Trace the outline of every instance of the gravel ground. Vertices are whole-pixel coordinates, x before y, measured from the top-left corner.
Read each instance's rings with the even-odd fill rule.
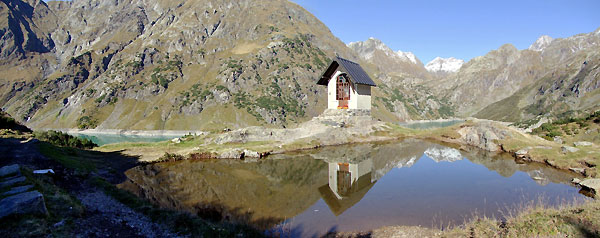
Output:
[[[77,225],[82,230],[77,233],[76,237],[147,237],[151,238],[156,237],[184,237],[180,235],[172,233],[165,227],[152,221],[147,217],[134,211],[130,208],[117,201],[100,191],[83,191],[76,195],[77,197],[87,209],[88,213],[85,217],[76,221]]]

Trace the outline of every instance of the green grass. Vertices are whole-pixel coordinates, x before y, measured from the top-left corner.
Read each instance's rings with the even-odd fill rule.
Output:
[[[527,205],[514,212],[517,215],[507,215],[505,222],[490,218],[484,217],[479,217],[464,225],[453,229],[445,233],[440,237],[600,237],[600,201],[589,201],[582,204],[577,204],[563,205],[559,207],[545,207],[541,205]]]
[[[39,151],[46,156],[58,162],[67,168],[86,174],[96,170],[96,166],[95,161],[92,161],[86,154],[91,152],[84,151],[79,149],[67,147],[61,147],[55,146],[47,142],[39,142],[38,147]]]

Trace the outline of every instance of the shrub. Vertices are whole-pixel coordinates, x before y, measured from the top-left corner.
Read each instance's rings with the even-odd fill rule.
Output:
[[[42,141],[45,141],[52,144],[57,146],[70,147],[82,149],[90,149],[94,147],[99,146],[88,139],[82,139],[62,132],[49,130],[51,131],[34,132],[34,137]]]

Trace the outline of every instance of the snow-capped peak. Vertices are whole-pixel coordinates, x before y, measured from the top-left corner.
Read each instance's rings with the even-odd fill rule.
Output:
[[[447,58],[436,57],[435,59],[426,64],[425,69],[431,72],[455,72],[459,70],[465,62],[461,59],[457,59],[453,57]]]
[[[357,52],[360,56],[366,60],[370,60],[374,55],[376,51],[381,51],[386,55],[393,58],[406,62],[410,62],[417,65],[417,58],[413,53],[400,51],[395,52],[380,40],[373,37],[371,37],[365,41],[351,42],[347,44],[347,46]]]
[[[553,40],[550,36],[544,35],[540,37],[529,47],[529,50],[536,51],[541,51],[545,49]]]
[[[397,51],[396,54],[402,59],[407,59],[412,62],[412,63],[417,64],[416,56],[411,52],[407,52]]]

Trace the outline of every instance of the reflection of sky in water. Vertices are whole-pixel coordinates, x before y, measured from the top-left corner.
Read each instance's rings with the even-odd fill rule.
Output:
[[[84,138],[89,139],[100,146],[107,144],[115,143],[128,142],[156,142],[170,140],[181,136],[163,136],[165,135],[157,136],[148,136],[132,135],[110,134],[88,134],[72,133],[72,135],[80,138]]]
[[[127,172],[131,182],[123,184],[163,206],[198,212],[197,207],[209,203],[251,212],[251,220],[272,219],[262,224],[268,227],[279,224],[274,230],[284,229],[285,236],[300,237],[324,234],[328,231],[364,231],[391,225],[418,225],[428,227],[444,227],[461,224],[474,214],[499,217],[509,209],[515,209],[541,197],[550,205],[580,197],[578,189],[569,185],[570,174],[536,164],[516,164],[513,159],[500,156],[491,156],[481,151],[463,151],[424,141],[406,139],[401,142],[325,147],[315,150],[283,155],[275,155],[257,162],[233,160],[217,160],[209,162],[189,161],[154,165]]]
[[[401,163],[387,172],[384,176],[374,181],[367,193],[357,202],[336,217],[338,207],[331,207],[330,198],[324,197],[296,217],[289,219],[278,227],[292,231],[292,236],[318,236],[333,230],[342,231],[363,231],[385,226],[400,225],[434,227],[444,227],[461,224],[475,214],[499,218],[518,207],[541,198],[549,205],[571,200],[575,197],[579,197],[577,188],[565,184],[549,182],[547,178],[540,178],[544,181],[535,181],[527,172],[517,171],[508,177],[503,177],[499,173],[484,166],[456,156],[454,149],[444,148],[438,150],[427,149],[423,155],[413,164],[404,167]],[[543,174],[542,170],[531,170],[535,174]],[[428,154],[438,155],[432,159]]]

